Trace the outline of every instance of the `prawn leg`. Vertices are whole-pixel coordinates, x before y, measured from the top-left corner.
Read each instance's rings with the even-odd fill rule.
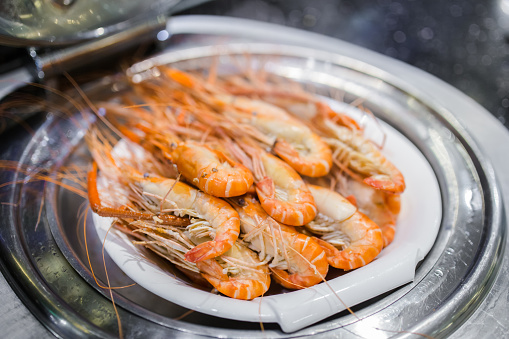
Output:
[[[280,224],[266,213],[255,197],[249,195],[231,200],[241,219],[241,227],[244,234],[244,242],[248,243],[250,248],[257,252],[262,260],[270,260],[269,267],[273,273],[273,278],[280,284],[287,288],[294,289],[299,289],[312,286],[322,281],[328,272],[329,265],[323,249],[311,238],[298,232],[292,227]]]
[[[90,206],[93,212],[104,217],[111,217],[128,218],[146,220],[152,220],[156,217],[161,220],[161,223],[169,225],[180,226],[185,226],[189,225],[189,218],[180,217],[173,215],[163,214],[157,215],[153,213],[147,213],[135,211],[123,207],[115,208],[104,206],[101,201],[97,185],[97,174],[98,170],[96,162],[93,162],[92,167],[87,176],[87,187]]]
[[[193,211],[195,215],[206,220],[210,223],[210,229],[206,235],[211,237],[213,240],[202,243],[186,253],[186,260],[193,262],[197,262],[213,258],[222,254],[231,248],[237,239],[240,231],[240,222],[238,214],[226,201],[195,189],[181,182],[176,181],[172,179],[158,178],[146,178],[140,182],[143,191],[157,197],[164,197],[163,201],[160,201],[162,209],[172,209],[181,210],[181,213],[192,213],[188,211]]]
[[[276,268],[271,268],[273,273],[273,277],[281,286],[291,289],[303,289],[317,284],[323,281],[328,271],[328,265],[323,263],[327,261],[326,254],[320,245],[311,238],[301,233],[296,233],[291,235],[287,242],[287,246],[292,250],[287,251],[291,259],[289,270],[283,270]]]

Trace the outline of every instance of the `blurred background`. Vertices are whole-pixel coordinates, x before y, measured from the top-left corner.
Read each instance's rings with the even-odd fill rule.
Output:
[[[322,34],[344,40],[392,57],[424,70],[454,86],[481,104],[503,124],[509,128],[509,0],[490,0],[486,1],[464,0],[431,1],[403,0],[223,0],[205,1],[185,0],[194,2],[192,7],[174,14],[204,14],[245,18],[280,24]],[[28,52],[23,48],[0,47],[0,74],[19,66],[27,61]],[[0,2],[0,11],[9,11],[8,4],[17,1]],[[79,1],[67,0],[68,4],[74,5]],[[67,1],[51,0],[63,4]]]
[[[280,0],[217,0],[202,4],[184,12],[186,14],[211,14],[247,18],[289,26],[330,36],[353,43],[400,60],[426,71],[454,86],[481,104],[503,124],[509,128],[509,0],[490,0],[486,1],[466,0],[425,1],[413,0],[297,0],[290,1]]]

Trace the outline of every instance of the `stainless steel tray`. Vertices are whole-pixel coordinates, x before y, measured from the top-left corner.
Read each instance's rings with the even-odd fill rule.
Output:
[[[376,115],[396,128],[417,146],[430,162],[439,181],[443,204],[443,216],[441,229],[433,249],[418,267],[414,282],[354,308],[356,317],[344,312],[295,333],[285,334],[275,325],[265,324],[265,332],[261,332],[258,324],[230,321],[195,313],[178,320],[187,310],[159,298],[139,287],[114,291],[126,337],[171,336],[272,337],[307,336],[338,337],[409,336],[413,333],[422,333],[435,337],[442,337],[454,331],[474,311],[488,291],[498,270],[505,241],[505,232],[500,194],[492,168],[452,112],[401,85],[399,80],[383,70],[343,55],[318,51],[294,46],[264,45],[249,42],[241,46],[255,58],[266,59],[271,56],[271,71],[313,85],[325,95],[330,89],[344,91],[347,99],[361,97],[366,99],[365,103]],[[107,293],[97,287],[89,271],[83,240],[83,228],[77,226],[77,214],[82,202],[80,198],[54,186],[25,182],[3,190],[8,203],[2,205],[1,252],[4,274],[30,310],[55,334],[65,337],[106,337],[118,335],[116,317]],[[30,168],[59,166],[71,162],[78,163],[86,161],[87,155],[82,145],[84,122],[78,126],[69,121],[50,116],[24,148],[20,163]],[[240,53],[236,44],[220,48],[205,46],[168,50],[163,57],[198,67],[206,64],[212,55]],[[103,282],[101,247],[92,228],[87,227],[87,242],[96,276]],[[105,95],[118,89],[118,78],[100,81],[92,86],[89,95]],[[128,285],[129,279],[106,258],[111,285]],[[185,40],[195,45],[215,38],[209,35]],[[36,228],[42,196],[47,201],[40,223]],[[22,173],[14,173],[14,180],[25,178]],[[302,72],[287,72],[288,68],[302,69]],[[321,81],[332,77],[338,81]],[[217,37],[224,43],[225,37]]]

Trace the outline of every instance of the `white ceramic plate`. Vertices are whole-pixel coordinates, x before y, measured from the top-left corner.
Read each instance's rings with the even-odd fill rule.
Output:
[[[425,257],[435,241],[441,221],[442,205],[438,183],[431,167],[425,158],[413,144],[392,127],[380,122],[387,135],[384,153],[402,172],[406,180],[407,188],[402,195],[402,207],[394,240],[372,263],[331,280],[327,285],[323,283],[307,289],[245,301],[232,299],[224,296],[212,294],[192,287],[162,269],[143,255],[144,249],[132,244],[128,237],[121,233],[113,230],[107,234],[112,219],[100,217],[94,214],[94,223],[101,241],[107,236],[104,247],[115,263],[133,280],[151,292],[174,303],[196,311],[223,318],[254,322],[277,322],[285,332],[293,332],[308,326],[345,309],[345,305],[350,307],[412,281],[414,277],[416,264]],[[333,108],[357,115],[358,110],[334,101]],[[368,121],[366,127],[366,135],[375,135],[379,129],[372,121]],[[343,302],[339,302],[337,295]]]

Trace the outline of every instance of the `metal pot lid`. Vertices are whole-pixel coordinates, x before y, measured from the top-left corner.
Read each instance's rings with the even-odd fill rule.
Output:
[[[162,15],[165,16],[169,14],[170,10],[178,4],[181,0],[147,0],[143,1],[123,0],[5,0],[0,5],[0,44],[5,44],[23,46],[32,46],[65,45],[110,35]]]
[[[296,333],[285,334],[276,326],[266,324],[265,332],[261,332],[258,324],[230,321],[194,313],[178,320],[187,310],[163,300],[138,287],[114,291],[125,333],[128,337],[146,337],[151,335],[184,336],[259,337],[318,336],[364,337],[402,335],[422,333],[435,337],[445,336],[460,326],[477,307],[489,290],[499,269],[506,236],[500,191],[491,165],[455,116],[457,112],[430,98],[428,94],[417,89],[380,67],[353,58],[348,50],[343,54],[290,46],[266,45],[261,49],[249,43],[244,46],[255,56],[277,56],[282,65],[294,65],[342,78],[346,75],[355,82],[357,93],[347,92],[354,97],[365,92],[368,106],[382,119],[400,131],[418,147],[433,167],[442,192],[443,214],[441,229],[434,247],[417,269],[414,282],[354,308],[356,316],[340,313]],[[0,249],[9,281],[20,297],[41,322],[53,332],[64,337],[114,337],[118,335],[116,318],[106,291],[99,289],[92,278],[81,237],[83,228],[76,229],[76,213],[82,200],[55,187],[45,193],[43,184],[24,183],[8,190],[9,203],[2,205],[3,213]],[[30,168],[73,162],[77,164],[87,156],[79,152],[84,127],[65,120],[51,118],[42,125],[29,143],[21,143],[21,162]],[[242,20],[232,20],[216,25],[202,21],[198,29],[193,18],[175,18],[173,22],[174,31],[186,32],[199,30],[208,35],[192,35],[180,40],[183,45],[214,41],[213,33],[222,34],[230,23],[229,32],[238,23],[247,24]],[[220,48],[202,46],[190,49],[174,47],[163,55],[177,61],[198,66],[215,55],[236,53],[227,46]],[[94,84],[88,95],[105,95],[120,88],[105,79]],[[108,272],[113,286],[127,285],[128,280],[107,257]],[[88,242],[93,262],[101,263],[101,245],[90,236]],[[471,110],[480,110],[461,94],[449,91],[450,100],[464,100]],[[54,202],[39,215],[42,196]],[[305,72],[301,72],[298,81],[312,81]],[[104,283],[106,276],[97,269],[94,274]],[[256,25],[252,23],[248,35],[256,35]],[[398,69],[398,64],[384,61],[386,65]],[[217,39],[223,43],[230,39],[218,35]],[[377,56],[365,51],[366,55],[378,60]],[[19,171],[17,179],[24,178]]]

